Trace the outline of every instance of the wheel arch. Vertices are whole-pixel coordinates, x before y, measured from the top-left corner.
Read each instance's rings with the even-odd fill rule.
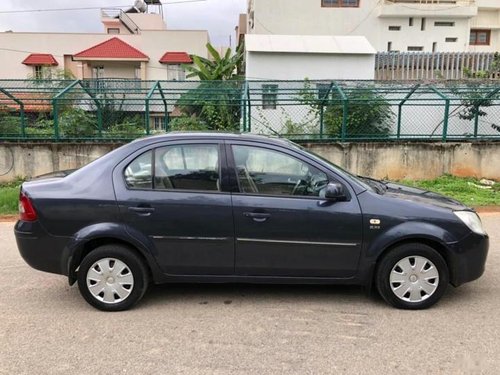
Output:
[[[77,281],[77,270],[83,259],[94,250],[102,246],[111,244],[120,245],[128,248],[138,255],[143,262],[148,271],[151,280],[155,280],[159,272],[160,272],[155,259],[152,254],[151,244],[148,244],[145,239],[141,241],[129,235],[125,228],[118,224],[109,225],[87,228],[74,237],[73,241],[66,249],[66,266],[69,284],[72,285]]]

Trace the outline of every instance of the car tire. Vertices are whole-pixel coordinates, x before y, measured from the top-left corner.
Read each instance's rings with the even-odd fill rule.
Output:
[[[88,303],[98,309],[105,311],[121,311],[129,309],[141,300],[145,293],[148,287],[148,271],[142,259],[132,250],[124,246],[118,245],[106,245],[97,248],[89,253],[82,261],[79,267],[77,278],[78,278],[78,286],[81,294]]]
[[[415,310],[428,308],[437,303],[444,293],[449,282],[449,273],[447,265],[444,259],[436,250],[429,246],[421,243],[407,243],[395,247],[382,257],[378,265],[376,273],[376,285],[379,293],[386,302],[397,308]]]

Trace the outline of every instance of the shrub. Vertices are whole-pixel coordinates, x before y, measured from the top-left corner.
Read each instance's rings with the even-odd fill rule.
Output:
[[[62,113],[59,118],[59,129],[62,136],[69,137],[89,137],[94,136],[97,128],[97,121],[96,116],[82,109],[78,108],[70,108]]]
[[[390,134],[393,120],[395,116],[391,109],[389,102],[383,96],[372,89],[367,87],[357,87],[349,91],[348,98],[346,125],[346,136],[353,138],[373,138],[382,137]],[[311,88],[311,84],[306,80],[304,89],[300,95],[303,103],[310,106],[310,112],[318,117],[323,108],[323,122],[325,134],[337,138],[341,138],[344,115],[344,104],[340,95],[337,90],[332,90],[327,97],[319,97],[322,93],[322,89],[315,90]]]
[[[169,130],[174,131],[205,131],[209,128],[202,122],[198,119],[194,117],[183,116],[176,118],[172,119],[169,123]]]
[[[11,115],[9,113],[5,115],[0,115],[0,135],[5,136],[16,136],[21,134],[21,121],[20,117]]]
[[[111,137],[124,138],[130,138],[128,139],[139,137],[145,135],[145,128],[142,120],[140,116],[136,115],[129,118],[125,118],[122,122],[113,124],[107,132],[107,136],[113,138]]]

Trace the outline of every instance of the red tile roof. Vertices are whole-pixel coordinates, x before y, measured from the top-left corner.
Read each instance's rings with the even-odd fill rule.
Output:
[[[33,53],[28,56],[22,63],[26,65],[39,65],[56,66],[59,64],[52,54],[47,54]]]
[[[149,57],[137,49],[118,38],[116,37],[110,39],[76,54],[72,57],[79,59],[96,59],[100,58],[107,59],[128,59],[149,60]]]
[[[51,112],[52,108],[52,97],[46,94],[41,93],[25,92],[16,92],[12,94],[24,104],[24,111],[28,113],[35,112]],[[0,93],[0,113],[7,113],[11,111],[20,111],[20,105],[4,94]]]
[[[160,63],[165,64],[180,64],[182,63],[189,64],[193,62],[190,56],[185,52],[166,52],[159,61]]]

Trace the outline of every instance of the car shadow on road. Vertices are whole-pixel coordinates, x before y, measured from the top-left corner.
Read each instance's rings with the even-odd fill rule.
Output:
[[[234,304],[249,304],[254,305],[274,303],[321,303],[335,301],[346,304],[361,303],[383,303],[376,293],[369,294],[366,290],[358,286],[308,285],[281,285],[228,283],[230,284],[166,284],[152,286],[141,303],[141,307],[169,304],[198,304],[202,305],[217,304],[229,305]]]

